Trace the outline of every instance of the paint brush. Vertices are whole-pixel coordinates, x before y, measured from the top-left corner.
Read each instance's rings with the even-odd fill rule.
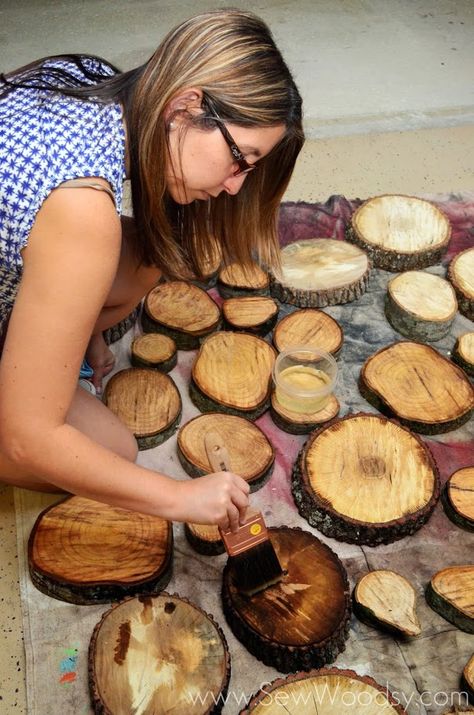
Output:
[[[250,596],[280,581],[284,573],[268,534],[268,530],[261,513],[247,511],[245,521],[236,532],[219,528],[220,534],[229,557],[229,561],[233,571],[235,585],[238,591]],[[204,439],[206,452],[211,466],[214,471],[230,471],[230,465],[228,451],[220,435],[215,432],[208,432]]]

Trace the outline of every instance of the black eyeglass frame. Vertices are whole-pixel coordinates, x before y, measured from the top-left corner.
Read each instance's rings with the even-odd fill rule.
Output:
[[[215,109],[211,101],[208,97],[204,97],[202,101],[202,108],[208,113],[212,119],[216,120],[216,125],[228,146],[234,160],[239,167],[233,172],[233,176],[238,176],[249,173],[257,168],[257,166],[247,162],[242,152],[225,125],[225,124]]]

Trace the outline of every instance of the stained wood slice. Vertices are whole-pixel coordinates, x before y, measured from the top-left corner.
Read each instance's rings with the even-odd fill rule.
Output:
[[[247,707],[240,711],[240,715],[354,715],[377,715],[382,712],[386,715],[405,714],[405,710],[399,703],[399,699],[393,697],[386,684],[380,685],[369,676],[360,676],[353,671],[336,668],[324,668],[288,676],[284,679],[279,678],[268,684],[252,697]]]
[[[235,585],[232,567],[229,560],[224,568],[222,593],[224,613],[233,633],[256,658],[283,672],[306,670],[332,662],[345,647],[350,619],[350,601],[348,581],[344,567],[335,553],[312,534],[297,528],[279,527],[269,529],[269,536],[285,574],[282,581],[250,597],[240,593]]]
[[[269,408],[272,370],[276,355],[274,349],[261,338],[246,333],[218,332],[206,339],[200,349],[192,369],[192,378],[190,384],[190,397],[201,412],[222,412],[246,417],[253,421]]]
[[[460,565],[446,568],[436,573],[431,579],[426,589],[426,600],[433,610],[460,629],[468,633],[474,633],[474,565]]]
[[[173,533],[171,523],[163,519],[134,512],[74,496],[48,508],[41,513],[35,523],[28,542],[29,571],[33,583],[42,592],[60,600],[83,605],[107,602],[139,593],[155,593],[166,587],[171,577],[172,567]]]
[[[292,243],[283,248],[281,252],[281,271],[271,276],[271,294],[282,302],[306,308],[316,308],[345,303],[358,299],[367,289],[370,270],[370,264],[366,253],[349,242],[323,238],[316,238]]]
[[[123,421],[136,437],[139,449],[147,449],[152,448],[166,441],[178,428],[182,407],[181,398],[177,388],[172,379],[167,375],[155,370],[143,368],[129,368],[116,373],[108,382],[105,389],[103,398],[106,405]]]
[[[161,283],[150,291],[145,299],[142,320],[142,324],[145,331],[163,333],[172,337],[179,349],[186,350],[197,349],[202,338],[220,328],[221,316],[219,307],[205,291],[193,284],[182,281],[172,281]]]
[[[470,319],[474,321],[474,247],[463,251],[453,258],[448,269],[448,277],[454,287],[458,300],[460,312]]]
[[[462,335],[457,339],[453,349],[452,358],[458,365],[460,365],[469,376],[474,377],[474,330],[473,332],[469,332]]]
[[[176,366],[177,362],[177,348],[174,340],[166,335],[158,333],[145,333],[138,337],[132,342],[131,349],[131,363],[136,367],[142,367],[158,369],[163,372],[168,372]]]
[[[329,537],[352,543],[374,545],[392,542],[415,532],[429,519],[439,496],[439,478],[436,464],[422,440],[401,425],[378,415],[359,413],[333,422],[312,434],[301,451],[294,465],[292,484],[293,495],[300,514],[313,526]]]
[[[398,636],[417,636],[422,632],[416,611],[416,593],[411,583],[399,574],[390,570],[375,570],[363,576],[358,582],[353,593],[353,602],[354,612],[359,619],[371,626],[385,630]]]
[[[417,340],[433,342],[441,339],[448,333],[456,315],[457,309],[457,302],[454,290],[449,282],[438,276],[421,271],[408,271],[393,278],[388,285],[385,309],[386,315],[392,327],[404,336]]]
[[[185,523],[185,534],[188,541],[194,550],[203,555],[217,555],[225,552],[225,547],[221,537],[217,526],[209,525],[203,525],[192,523]]]
[[[340,410],[340,403],[334,395],[330,395],[329,400],[323,409],[312,413],[299,413],[289,410],[277,400],[275,391],[272,391],[271,402],[271,413],[272,419],[277,426],[284,431],[293,434],[306,434],[312,431],[321,425],[331,420],[337,416]]]
[[[308,308],[296,310],[279,321],[273,333],[273,343],[276,349],[280,352],[290,347],[302,345],[317,348],[336,356],[340,353],[343,342],[343,331],[338,322],[321,310]]]
[[[275,301],[271,298],[263,296],[246,296],[248,297],[230,298],[224,301],[222,308],[224,320],[224,325],[231,330],[244,331],[263,336],[272,330],[277,320],[279,308]]]
[[[350,225],[346,233],[347,238],[365,250],[375,266],[389,271],[398,272],[414,269],[419,269],[439,262],[447,249],[451,235],[451,227],[448,219],[434,204],[418,198],[400,195],[384,195],[368,199],[353,214]]]
[[[461,682],[462,690],[468,693],[469,699],[474,701],[474,653],[464,668],[462,673]],[[474,712],[474,708],[473,710],[470,712]]]
[[[395,417],[403,424],[418,432],[425,434],[436,434],[453,430],[468,421],[474,408],[474,392],[469,380],[462,370],[430,346],[414,342],[402,341],[383,348],[370,357],[362,367],[359,380],[359,388],[362,395],[376,408],[387,415]]]
[[[218,413],[207,413],[199,416],[189,421],[180,429],[177,439],[177,451],[180,462],[187,473],[192,477],[199,477],[214,471],[207,455],[205,445],[205,438],[208,433],[215,433],[220,436],[227,449],[230,470],[239,475],[249,483],[251,492],[255,491],[264,485],[271,475],[274,467],[275,453],[274,449],[267,437],[259,427],[243,417]]]
[[[241,296],[256,295],[265,296],[269,294],[269,287],[270,281],[268,273],[261,268],[257,263],[252,264],[248,266],[244,266],[237,263],[233,263],[221,269],[218,275],[217,284],[217,288],[220,295],[224,298],[229,298]]]
[[[94,711],[98,715],[128,715],[132,713],[147,715],[206,715],[220,712],[226,695],[230,674],[230,658],[224,634],[212,617],[186,599],[165,593],[155,596],[141,596],[119,603],[106,612],[94,629],[89,648],[89,685]]]
[[[461,469],[452,474],[446,484],[442,494],[442,500],[447,515],[458,526],[469,531],[474,531],[474,466]]]

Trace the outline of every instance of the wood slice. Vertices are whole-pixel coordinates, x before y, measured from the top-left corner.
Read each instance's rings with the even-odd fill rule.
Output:
[[[275,301],[271,298],[263,296],[246,296],[248,297],[230,298],[224,301],[222,308],[224,320],[224,325],[231,330],[244,331],[263,336],[272,330],[277,320],[279,308]]]
[[[138,337],[132,342],[131,349],[131,363],[136,367],[142,367],[158,369],[163,372],[168,372],[176,366],[177,362],[177,351],[175,341],[171,338],[163,334],[157,333],[145,333]]]
[[[261,338],[244,333],[227,332],[223,331],[210,336],[202,345],[192,368],[192,379],[190,385],[190,395],[192,400],[202,412],[222,412],[246,417],[252,420],[256,419],[268,409],[270,403],[271,381],[272,370],[276,355],[274,349]]]
[[[306,670],[332,662],[345,647],[350,619],[350,601],[348,580],[344,567],[335,553],[312,534],[297,528],[279,527],[269,529],[269,536],[285,574],[280,582],[250,597],[242,594],[236,589],[230,559],[224,568],[222,593],[224,613],[233,633],[256,658],[283,672]]]
[[[377,715],[381,712],[385,715],[406,714],[405,710],[399,703],[399,699],[392,696],[386,684],[380,685],[369,676],[361,676],[350,670],[344,670],[337,668],[325,668],[305,673],[298,673],[266,683],[259,692],[252,697],[247,707],[240,711],[240,715],[355,715]]]
[[[188,541],[195,551],[204,555],[217,555],[225,552],[225,547],[221,537],[217,526],[209,525],[203,525],[191,523],[185,523],[185,534]]]
[[[335,421],[312,434],[301,451],[294,465],[292,487],[293,495],[300,514],[313,526],[329,537],[352,543],[374,545],[392,542],[415,532],[429,519],[439,497],[439,477],[435,462],[421,439],[397,423],[377,415],[360,413]]]
[[[177,388],[172,379],[167,375],[155,370],[143,368],[129,368],[118,372],[109,380],[104,391],[104,402],[126,425],[136,437],[139,449],[147,449],[152,448],[166,441],[178,428],[182,407],[181,398]]]
[[[335,356],[339,355],[343,342],[343,331],[339,323],[330,316],[320,310],[308,308],[296,310],[279,321],[273,333],[273,343],[276,349],[280,352],[294,346],[302,345],[320,349]]]
[[[468,633],[474,633],[474,565],[460,565],[446,568],[436,573],[431,579],[426,589],[426,599],[431,608],[458,628]]]
[[[275,457],[275,451],[269,440],[259,427],[243,417],[218,413],[207,413],[199,416],[189,421],[180,429],[177,439],[177,451],[179,459],[185,471],[193,478],[202,476],[214,471],[207,455],[205,444],[205,438],[208,433],[217,433],[221,438],[227,449],[230,469],[239,475],[249,483],[251,492],[255,491],[264,485],[273,472]]]
[[[358,582],[353,593],[353,601],[354,613],[361,621],[399,636],[417,636],[422,632],[416,612],[416,593],[411,583],[399,574],[390,570],[377,570],[364,575]]]
[[[362,395],[376,408],[389,416],[394,416],[403,424],[418,432],[425,434],[436,434],[453,430],[468,421],[474,408],[474,391],[463,370],[455,365],[430,346],[414,342],[402,341],[383,348],[370,357],[362,367],[359,380],[359,388]]]
[[[29,571],[33,583],[42,592],[55,598],[72,603],[85,605],[116,600],[138,593],[153,593],[165,588],[170,579],[172,570],[173,534],[171,523],[159,517],[154,517],[74,496],[48,508],[41,513],[35,523],[28,542]]]
[[[230,674],[230,658],[224,634],[212,617],[186,599],[165,593],[155,596],[141,596],[123,601],[106,612],[93,631],[89,649],[89,685],[94,711],[98,715],[152,715],[205,715],[219,713],[225,700]]]
[[[145,331],[163,333],[173,338],[178,348],[184,350],[198,349],[201,339],[220,328],[221,316],[219,307],[204,290],[190,283],[182,281],[171,281],[161,283],[150,291],[145,299],[142,320],[142,324]]]
[[[367,251],[370,259],[375,266],[389,271],[398,272],[414,269],[419,269],[439,262],[447,249],[451,235],[451,227],[447,218],[434,204],[418,198],[400,195],[384,195],[368,199],[354,213],[346,235],[348,239]]]
[[[460,312],[470,319],[474,321],[474,246],[463,251],[453,258],[448,269],[448,277],[454,287],[458,300]]]
[[[442,501],[447,515],[458,526],[469,531],[474,531],[474,466],[470,466],[459,470],[452,474],[446,484],[442,494]]]
[[[474,702],[474,653],[463,670],[461,681],[462,690],[468,693],[469,699]],[[470,712],[474,713],[474,709]]]
[[[448,333],[453,322],[457,311],[457,302],[454,290],[449,282],[438,276],[421,271],[408,271],[393,278],[388,284],[385,310],[387,318],[394,329],[405,336],[417,340],[433,342],[441,339]]]
[[[460,365],[469,376],[474,377],[474,331],[462,335],[457,339],[453,349],[452,358],[458,365]]]
[[[141,308],[141,304],[139,304],[128,316],[118,323],[110,328],[103,331],[103,336],[107,345],[113,344],[123,337],[135,324],[137,322]]]
[[[322,424],[331,420],[338,415],[340,408],[339,402],[334,395],[330,395],[329,401],[324,408],[316,412],[310,413],[299,413],[289,410],[278,402],[275,391],[273,389],[271,399],[271,413],[272,419],[277,426],[284,431],[293,434],[306,434],[314,430]]]
[[[291,243],[281,250],[281,271],[271,276],[271,294],[282,302],[306,308],[316,308],[345,303],[358,299],[367,289],[370,270],[370,264],[366,253],[355,246],[345,241],[321,238],[317,238]]]
[[[233,263],[221,269],[218,275],[217,284],[217,288],[220,295],[224,298],[229,298],[241,296],[256,295],[264,296],[269,295],[269,288],[270,280],[268,274],[256,263],[248,266],[244,266],[237,263]]]

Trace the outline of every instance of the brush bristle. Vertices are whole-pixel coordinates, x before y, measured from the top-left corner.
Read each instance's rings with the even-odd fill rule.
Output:
[[[232,566],[235,585],[238,591],[251,596],[280,581],[283,575],[283,571],[271,541],[267,540],[235,556],[230,557],[230,561]]]

